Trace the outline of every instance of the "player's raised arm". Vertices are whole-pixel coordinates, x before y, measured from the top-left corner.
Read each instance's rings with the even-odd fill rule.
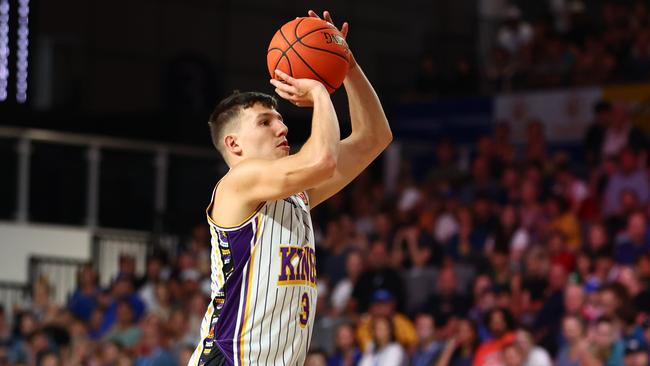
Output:
[[[286,148],[285,154],[275,160],[271,154],[262,154],[258,157],[252,156],[233,166],[220,185],[229,193],[236,194],[242,200],[253,205],[266,201],[286,197],[313,187],[333,176],[337,163],[340,135],[337,116],[326,88],[318,81],[306,79],[295,79],[279,71],[277,75],[283,82],[276,80],[271,81],[280,96],[299,106],[313,106],[312,130],[311,135],[299,153],[289,156],[286,141],[286,129],[279,114],[273,110],[266,121],[262,116],[262,123],[268,123],[273,135],[272,142]],[[238,154],[236,142],[226,138],[225,146]]]
[[[309,190],[310,202],[312,208],[336,193],[352,181],[357,176],[387,147],[392,140],[392,133],[378,96],[361,69],[351,55],[350,60],[350,68],[345,79],[344,84],[348,99],[352,130],[351,135],[341,141],[336,170],[332,178]],[[342,35],[347,36],[349,25],[345,22],[341,28]],[[330,13],[326,11],[323,15],[328,22],[333,23]],[[317,17],[316,13],[309,11],[310,16]]]

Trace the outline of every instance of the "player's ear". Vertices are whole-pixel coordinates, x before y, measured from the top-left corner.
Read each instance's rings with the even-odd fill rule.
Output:
[[[238,144],[237,137],[235,134],[229,134],[224,137],[224,143],[226,150],[230,152],[235,155],[240,156],[242,155],[242,149],[240,145]]]

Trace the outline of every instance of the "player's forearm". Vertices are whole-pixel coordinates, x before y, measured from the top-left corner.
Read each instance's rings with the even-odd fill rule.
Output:
[[[351,68],[346,77],[344,84],[347,95],[350,112],[352,132],[352,136],[357,135],[361,137],[360,141],[371,144],[373,148],[380,146],[383,150],[392,140],[392,133],[388,122],[379,99],[372,86],[366,77],[358,64]]]
[[[340,133],[338,119],[330,98],[325,88],[315,94],[312,121],[311,135],[301,150],[299,154],[304,154],[307,159],[317,161],[323,160],[328,161],[332,160],[336,162],[339,151]]]

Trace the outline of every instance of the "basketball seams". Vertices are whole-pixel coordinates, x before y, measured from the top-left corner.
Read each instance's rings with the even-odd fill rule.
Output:
[[[292,43],[294,44],[290,44],[289,49],[286,51],[291,50],[295,51],[294,52],[298,57],[320,80],[328,86],[333,89],[337,89],[334,87],[321,77],[303,58],[293,47],[293,46],[296,42]],[[282,30],[281,28],[279,31],[284,40],[288,43],[290,43]]]
[[[287,54],[288,50],[293,50],[298,57],[312,72],[318,79],[332,89],[337,89],[320,75],[318,74],[312,66],[308,64],[304,58],[295,50],[294,45],[299,43],[309,48],[330,53],[342,58],[347,62],[350,62],[346,57],[333,51],[324,50],[317,47],[310,46],[301,41],[302,39],[316,32],[324,30],[338,30],[331,26],[327,26],[314,29],[298,37],[298,28],[302,22],[310,18],[302,18],[294,25],[294,32],[295,40],[292,42],[289,41],[283,30],[284,26],[279,29],[278,32],[282,37],[288,46],[289,47],[285,50],[278,47],[272,47],[267,50],[267,54],[274,50],[279,50],[282,54],[277,60],[273,69],[269,70],[274,78],[273,70],[276,69],[281,62],[283,57],[286,58],[289,69],[289,74],[293,77],[293,68],[291,64],[291,61]]]

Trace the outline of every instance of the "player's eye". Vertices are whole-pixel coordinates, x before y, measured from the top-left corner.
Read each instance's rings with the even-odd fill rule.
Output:
[[[259,123],[265,126],[269,126],[270,125],[270,121],[268,120],[263,120]]]

